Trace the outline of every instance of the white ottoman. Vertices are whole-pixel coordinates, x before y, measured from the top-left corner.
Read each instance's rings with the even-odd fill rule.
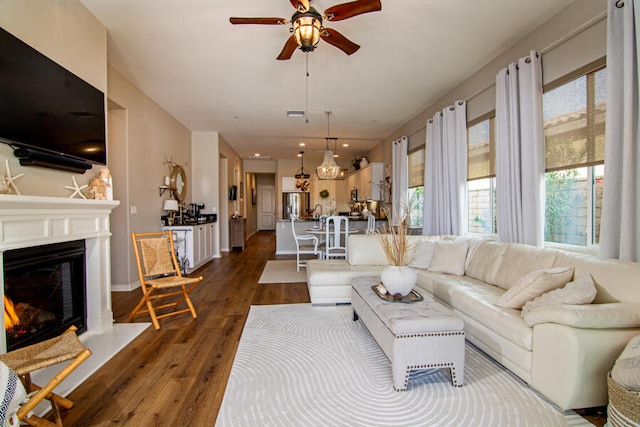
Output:
[[[449,309],[436,302],[429,295],[423,295],[424,300],[410,303],[384,301],[375,294],[371,287],[380,283],[379,277],[361,277],[352,279],[352,305],[354,312],[354,321],[360,318],[392,364],[393,388],[397,391],[407,390],[410,370],[449,368],[453,386],[463,386],[465,349],[464,322]]]

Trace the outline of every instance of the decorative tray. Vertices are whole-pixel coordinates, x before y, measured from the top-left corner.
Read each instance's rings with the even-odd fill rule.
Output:
[[[411,289],[410,293],[405,296],[399,294],[392,295],[387,292],[382,283],[372,286],[372,289],[377,296],[386,301],[393,302],[411,303],[423,300],[423,296],[416,291]]]

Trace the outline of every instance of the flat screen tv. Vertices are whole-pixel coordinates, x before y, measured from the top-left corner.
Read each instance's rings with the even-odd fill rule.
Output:
[[[72,164],[77,159],[91,167],[91,163],[106,165],[105,111],[104,93],[1,28],[0,29],[0,141],[13,147],[16,157],[32,156],[39,158],[38,153],[45,153],[46,163],[69,160]],[[30,164],[38,167],[43,164]]]

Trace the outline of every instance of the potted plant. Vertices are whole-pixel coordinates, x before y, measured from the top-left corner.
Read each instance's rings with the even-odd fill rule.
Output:
[[[408,216],[409,208],[398,222],[397,226],[391,225],[391,221],[383,227],[383,233],[375,233],[386,255],[389,265],[381,273],[381,281],[389,294],[393,295],[400,294],[402,297],[408,295],[414,287],[417,280],[417,275],[413,269],[407,265],[407,261],[406,257],[410,246],[408,239]]]

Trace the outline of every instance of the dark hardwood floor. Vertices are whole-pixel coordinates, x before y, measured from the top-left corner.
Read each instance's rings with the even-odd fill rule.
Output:
[[[301,303],[310,302],[306,284],[256,284],[268,259],[291,259],[291,256],[275,257],[275,234],[271,232],[259,232],[252,236],[246,249],[223,254],[221,259],[216,259],[194,273],[203,276],[205,280],[191,293],[198,312],[198,318],[194,320],[189,315],[164,318],[159,331],[149,328],[80,386],[69,397],[76,403],[72,409],[64,413],[65,427],[84,426],[213,426],[219,410],[237,347],[250,305]],[[129,313],[140,297],[140,289],[126,293],[112,293],[114,315],[117,322],[126,322]],[[595,413],[596,417],[586,416],[594,424],[603,426],[605,419]],[[147,321],[142,315],[139,321]]]

